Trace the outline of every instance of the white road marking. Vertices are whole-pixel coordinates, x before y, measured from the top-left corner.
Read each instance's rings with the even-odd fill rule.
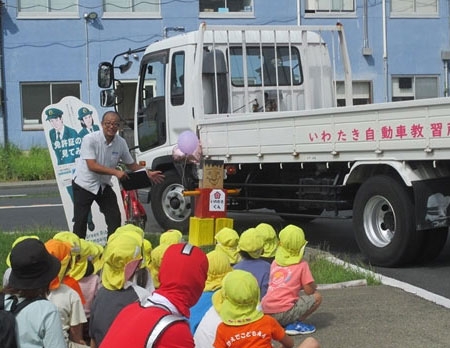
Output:
[[[28,195],[24,194],[17,194],[13,195],[9,194],[11,195],[0,195],[0,198],[12,198],[21,197],[25,197]]]
[[[7,209],[17,209],[30,208],[34,208],[53,207],[59,207],[64,205],[62,204],[36,204],[38,205],[33,205],[15,206],[0,206],[0,210]]]

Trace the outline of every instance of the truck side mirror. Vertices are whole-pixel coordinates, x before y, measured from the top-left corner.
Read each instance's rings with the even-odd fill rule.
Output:
[[[113,66],[111,63],[107,62],[103,62],[99,64],[98,71],[98,86],[101,88],[110,88],[114,79],[114,75]]]
[[[112,89],[108,89],[106,90],[102,90],[100,93],[100,105],[103,107],[111,107],[115,105],[116,105],[116,95],[114,90]]]

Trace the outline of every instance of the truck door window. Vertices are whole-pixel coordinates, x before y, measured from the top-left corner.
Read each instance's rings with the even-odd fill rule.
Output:
[[[141,75],[138,98],[138,143],[140,151],[144,151],[161,145],[166,142],[166,123],[165,100],[165,89],[166,91],[165,78],[168,61],[168,52],[159,52],[149,57],[145,57],[141,66]]]
[[[184,95],[185,91],[184,86],[185,59],[185,52],[177,52],[172,55],[171,74],[171,103],[173,106],[182,105],[184,104]]]
[[[280,86],[300,85],[303,81],[299,52],[296,47],[292,47],[289,53],[289,46],[278,46],[275,51],[275,47],[263,47],[262,50],[258,47],[247,47],[246,55],[247,75],[247,82],[248,86]],[[233,85],[237,87],[243,87],[245,78],[244,73],[244,61],[241,47],[230,47],[231,71],[231,80]]]

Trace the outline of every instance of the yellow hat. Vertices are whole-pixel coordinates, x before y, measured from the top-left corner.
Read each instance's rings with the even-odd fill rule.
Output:
[[[144,260],[143,265],[149,269],[152,261],[151,255],[152,249],[153,251],[152,245],[150,241],[144,238],[143,243],[143,254]]]
[[[258,234],[262,236],[264,243],[264,249],[263,253],[261,257],[269,258],[273,258],[279,243],[277,235],[275,230],[270,224],[264,223],[259,223],[255,228],[258,232]]]
[[[220,309],[218,313],[224,323],[231,326],[239,326],[254,322],[262,318],[264,314],[258,307],[260,295],[260,289],[256,278],[249,272],[241,270],[233,270],[224,277],[222,287],[218,292],[223,293],[215,297],[216,302],[221,295],[223,300],[219,307]]]
[[[88,241],[86,240],[88,251],[87,251],[89,255],[88,258],[92,263],[94,268],[94,272],[92,273],[96,274],[100,271],[103,265],[102,255],[104,250],[103,246],[93,241]]]
[[[220,309],[221,311],[223,301],[224,301],[223,293],[220,289],[217,291],[215,291],[211,298],[212,300],[213,307],[214,307],[217,313],[220,313]]]
[[[238,248],[239,236],[237,232],[233,229],[227,227],[223,227],[215,236],[215,239],[217,243],[215,249],[223,251],[227,255],[229,259],[231,264],[234,264],[238,262],[240,258],[238,252]]]
[[[128,234],[120,234],[108,241],[103,254],[103,258],[102,283],[105,288],[111,290],[119,290],[123,289],[126,282],[134,272],[142,259],[141,244],[133,237]]]
[[[169,245],[176,244],[181,242],[183,237],[182,233],[178,230],[174,229],[169,229],[161,234],[160,239],[160,244],[165,244]]]
[[[71,252],[72,255],[76,255],[80,254],[81,251],[79,239],[80,239],[75,233],[68,231],[57,232],[53,237],[53,238],[58,240],[65,241],[70,243],[72,247]]]
[[[160,284],[159,279],[159,271],[164,253],[170,245],[166,244],[160,244],[151,251],[151,261],[150,270],[152,277],[153,283],[155,288],[158,288]]]
[[[144,237],[144,231],[139,227],[132,224],[127,224],[125,225],[120,227],[116,229],[114,233],[109,236],[108,241],[108,242],[117,237],[125,234],[135,239],[137,243],[139,243],[141,247],[141,251],[143,252],[144,248],[143,249]],[[145,267],[145,263],[143,261],[140,265],[141,268]],[[143,257],[144,259],[144,255],[142,255]]]
[[[29,238],[35,239],[39,240],[39,237],[35,235],[32,235],[28,236],[21,236],[16,239],[12,244],[11,249],[17,244],[22,241]],[[8,267],[11,267],[10,256],[11,253],[9,252],[6,259],[6,263]]]
[[[89,242],[82,238],[79,238],[80,248],[80,252],[76,258],[76,262],[71,265],[70,270],[68,274],[75,279],[78,280],[82,279],[86,274],[88,266],[89,259],[92,253],[91,244],[90,246]]]
[[[288,225],[280,231],[279,237],[280,241],[279,246],[276,251],[275,260],[279,266],[286,266],[298,263],[302,260],[307,242],[305,239],[304,231],[300,227],[293,225]]]
[[[260,236],[255,228],[249,228],[241,234],[238,244],[239,250],[245,251],[248,255],[254,259],[258,259],[263,252],[264,243],[262,237]]]
[[[67,270],[67,275],[77,280],[81,279],[85,273],[82,272],[81,267],[76,265],[79,261],[81,257],[81,244],[80,239],[75,233],[68,231],[63,231],[58,233],[53,236],[53,240],[54,239],[62,241],[67,242],[71,245],[71,261],[70,265]]]
[[[115,234],[117,233],[118,234],[125,232],[134,232],[142,238],[144,237],[144,232],[142,228],[133,224],[127,224],[117,228],[114,232],[109,238]]]
[[[222,252],[217,250],[213,250],[207,254],[207,257],[209,265],[204,291],[214,291],[220,288],[222,284],[222,281],[226,274],[232,271],[232,268],[229,262],[229,260],[226,254]]]

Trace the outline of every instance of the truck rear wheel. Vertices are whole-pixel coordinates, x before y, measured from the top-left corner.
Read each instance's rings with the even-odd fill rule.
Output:
[[[423,233],[415,229],[414,207],[412,195],[406,187],[391,177],[381,175],[370,178],[362,184],[356,195],[353,208],[353,219],[355,238],[360,249],[372,264],[389,267],[398,266],[410,262],[418,256],[419,248],[423,238]]]
[[[154,217],[160,226],[165,230],[172,229],[176,229],[187,233],[189,225],[189,219],[191,215],[191,198],[183,196],[184,187],[181,183],[181,179],[175,170],[171,170],[164,173],[165,177],[164,181],[160,184],[152,186],[151,193],[151,206]]]

